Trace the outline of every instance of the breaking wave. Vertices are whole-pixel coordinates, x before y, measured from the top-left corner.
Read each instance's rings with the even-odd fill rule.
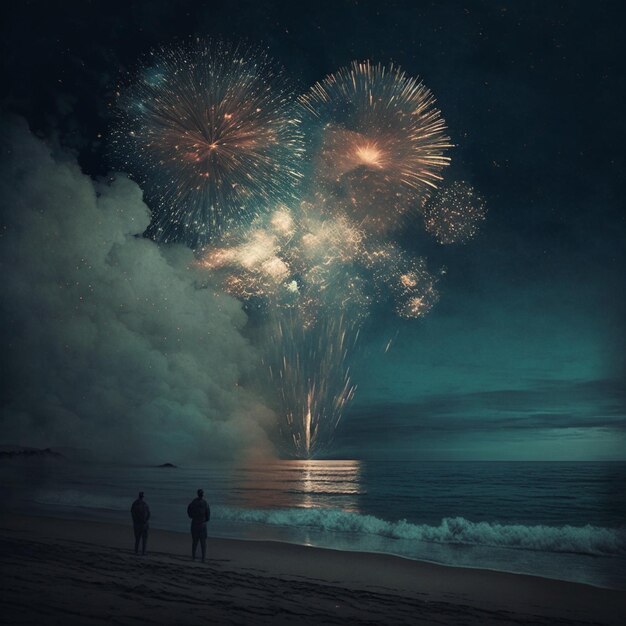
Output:
[[[385,537],[393,539],[445,544],[500,547],[547,552],[607,556],[626,555],[626,529],[594,526],[560,526],[509,524],[483,521],[474,522],[460,516],[444,518],[438,525],[418,524],[405,520],[389,521],[374,516],[333,509],[316,508],[250,509],[221,506],[212,506],[212,516],[215,521],[241,522],[293,528],[307,528],[323,532],[336,532]],[[48,505],[128,511],[129,499],[74,490],[50,491],[38,492],[33,499],[37,502]],[[181,518],[187,520],[182,513]]]
[[[591,555],[626,555],[626,533],[625,529],[609,528],[587,525],[582,527],[511,524],[504,524],[496,522],[473,522],[462,517],[444,518],[438,526],[416,524],[403,520],[392,522],[372,516],[332,509],[280,509],[276,510],[242,509],[227,507],[215,507],[215,519],[290,527],[306,527],[322,531],[368,534],[397,539],[446,544],[492,546],[549,552],[572,553]]]

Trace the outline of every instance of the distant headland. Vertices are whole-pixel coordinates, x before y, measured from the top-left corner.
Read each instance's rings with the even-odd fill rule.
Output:
[[[53,450],[49,447],[44,449],[20,446],[0,446],[0,459],[42,457],[65,458],[62,454]]]

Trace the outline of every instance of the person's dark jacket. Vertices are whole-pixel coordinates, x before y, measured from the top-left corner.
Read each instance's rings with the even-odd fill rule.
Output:
[[[210,508],[207,501],[197,496],[188,506],[187,513],[192,522],[192,528],[199,528],[206,524],[210,519]]]
[[[138,528],[147,528],[150,517],[150,511],[149,507],[146,502],[142,499],[138,499],[133,502],[131,509],[131,513],[133,521],[133,525]]]

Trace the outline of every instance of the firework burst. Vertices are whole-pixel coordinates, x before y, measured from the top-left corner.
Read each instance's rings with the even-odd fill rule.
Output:
[[[181,240],[197,249],[197,264],[263,321],[260,346],[268,378],[264,382],[274,390],[283,451],[290,456],[311,457],[330,443],[345,408],[355,394],[348,367],[362,323],[375,301],[392,301],[399,317],[418,318],[427,314],[438,301],[437,277],[428,270],[425,259],[407,254],[392,241],[392,230],[401,228],[412,209],[420,209],[425,227],[441,244],[472,238],[486,213],[482,199],[465,183],[456,183],[437,192],[451,147],[443,119],[428,88],[396,67],[355,62],[313,86],[296,104],[283,78],[263,53],[226,44],[198,42],[159,50],[149,56],[139,74],[120,91],[115,146],[125,168],[142,182],[154,212],[150,235],[164,241]],[[304,153],[303,128],[308,129],[312,153],[306,185],[299,187]]]
[[[372,298],[366,274],[367,269],[364,257],[366,242],[362,231],[342,214],[332,218],[318,213],[314,206],[307,202],[302,202],[295,211],[283,206],[256,221],[248,230],[238,231],[224,238],[220,245],[207,248],[197,261],[197,265],[209,271],[220,280],[229,293],[246,301],[254,307],[299,309],[301,322],[305,327],[313,327],[320,317],[349,309],[354,319],[363,319],[367,314]]]
[[[475,236],[486,216],[486,206],[482,197],[469,184],[462,182],[455,182],[439,191],[424,207],[424,222],[426,230],[434,236],[440,244],[449,244],[467,241]]]
[[[441,180],[441,171],[450,162],[445,152],[451,145],[445,131],[445,125],[431,92],[421,83],[394,66],[373,65],[369,62],[354,62],[348,67],[340,70],[313,86],[309,92],[300,98],[300,104],[319,129],[320,135],[315,184],[323,183],[326,190],[342,208],[369,231],[384,231],[398,226],[400,219],[411,207],[422,203]]]
[[[290,91],[280,70],[276,70],[265,53],[255,49],[215,42],[196,41],[190,44],[156,50],[148,56],[137,76],[118,92],[119,121],[114,136],[114,149],[122,158],[122,165],[142,183],[154,212],[150,230],[154,237],[162,241],[182,240],[194,247],[205,243],[232,227],[245,222],[268,206],[282,199],[291,198],[301,176],[299,165],[303,150],[300,122]]]

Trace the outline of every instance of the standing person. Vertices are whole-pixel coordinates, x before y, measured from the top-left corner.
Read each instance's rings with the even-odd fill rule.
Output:
[[[144,491],[138,493],[138,497],[133,503],[131,507],[131,514],[133,523],[135,538],[135,554],[139,554],[139,544],[141,539],[142,547],[142,555],[145,555],[146,551],[146,545],[149,527],[150,511],[148,504],[144,500]]]
[[[198,542],[200,542],[202,555],[202,562],[205,562],[206,550],[207,528],[207,523],[210,518],[210,507],[203,497],[204,493],[202,489],[198,489],[196,498],[188,505],[187,512],[188,516],[191,520],[192,548],[192,560],[195,560]]]

